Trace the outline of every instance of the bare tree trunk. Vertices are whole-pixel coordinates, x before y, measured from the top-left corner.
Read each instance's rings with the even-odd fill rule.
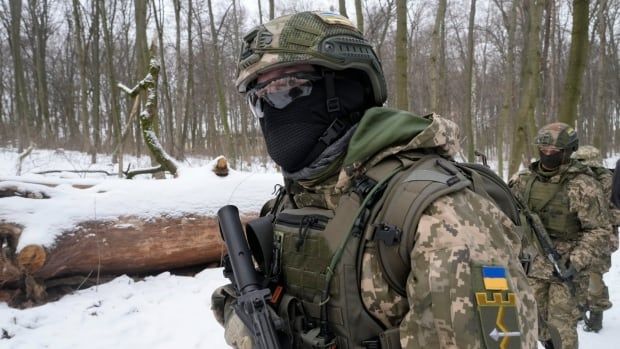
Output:
[[[339,0],[339,12],[342,16],[347,17],[348,17],[346,9],[346,0]]]
[[[431,64],[431,110],[435,112],[439,112],[439,109],[443,102],[441,99],[440,85],[442,81],[440,70],[443,69],[439,66],[443,63],[443,53],[441,49],[443,47],[442,38],[442,32],[444,31],[445,21],[445,16],[447,4],[447,0],[439,0],[432,35],[432,47],[430,60]]]
[[[47,31],[48,25],[48,5],[47,0],[29,0],[28,4],[33,35],[33,56],[35,67],[36,91],[37,105],[37,118],[41,127],[38,131],[42,141],[46,143],[52,141],[53,136],[50,122],[49,105],[49,100],[46,65],[46,50],[48,35]]]
[[[208,4],[211,32],[212,40],[211,44],[212,50],[212,57],[215,68],[214,75],[215,73],[216,92],[218,101],[219,113],[224,131],[224,137],[228,152],[227,157],[230,158],[233,165],[236,161],[236,154],[234,142],[228,118],[229,117],[228,106],[227,106],[225,93],[223,90],[222,81],[222,74],[220,66],[220,60],[218,44],[218,31],[216,30],[213,12],[211,3],[212,1],[208,0]]]
[[[123,155],[121,123],[120,107],[119,103],[120,101],[118,88],[115,86],[117,81],[114,63],[114,48],[111,30],[113,23],[108,24],[108,19],[105,1],[97,0],[101,12],[104,43],[106,50],[106,61],[108,81],[111,86],[110,91],[110,96],[111,114],[113,125],[113,132],[116,145],[115,146],[116,151],[112,154],[114,159],[115,155],[118,160],[119,177],[122,177],[123,163]],[[114,1],[112,8],[113,13],[116,9],[116,1]]]
[[[158,103],[157,88],[160,65],[156,58],[157,54],[157,48],[154,39],[149,52],[151,56],[148,73],[134,88],[130,89],[121,84],[118,85],[130,96],[136,98],[142,91],[146,92],[147,97],[144,109],[140,114],[139,120],[144,140],[150,152],[151,157],[154,158],[159,166],[146,169],[138,169],[129,171],[125,174],[129,180],[139,174],[152,173],[150,174],[161,173],[163,178],[163,171],[168,171],[176,177],[178,166],[175,160],[166,153],[158,139],[154,127],[154,122],[158,117]]]
[[[498,122],[498,135],[496,138],[496,144],[498,156],[498,167],[497,171],[503,179],[504,173],[504,147],[506,131],[507,120],[513,120],[515,99],[515,90],[514,86],[515,82],[515,41],[517,10],[517,4],[513,1],[510,5],[510,11],[507,15],[497,0],[496,5],[501,9],[504,25],[508,34],[506,60],[504,66],[504,78],[502,104],[502,108]]]
[[[528,145],[531,145],[536,128],[533,119],[537,96],[540,83],[539,75],[540,71],[540,36],[542,13],[544,6],[544,0],[530,0],[525,3],[525,9],[527,13],[527,22],[526,31],[524,35],[526,37],[525,48],[525,54],[521,78],[523,89],[517,116],[517,122],[514,129],[513,142],[509,167],[509,176],[517,172],[521,162],[529,163],[531,154]]]
[[[606,57],[606,29],[607,25],[606,20],[607,0],[600,0],[598,12],[598,26],[597,26],[599,41],[597,72],[596,107],[595,129],[593,141],[593,145],[599,148],[602,155],[608,154],[608,145],[610,137],[607,133],[608,125],[608,107],[605,82],[607,60]]]
[[[261,0],[257,0],[258,5],[259,17],[259,24],[262,25],[263,23],[262,5],[261,2],[262,2]]]
[[[135,43],[134,47],[136,60],[136,69],[133,77],[137,80],[141,78],[148,66],[148,49],[146,29],[147,8],[146,0],[134,0],[134,16],[136,32]],[[141,153],[141,146],[140,121],[136,120],[134,131],[136,156],[139,157]],[[154,123],[154,129],[157,133],[158,130],[158,124]],[[145,97],[140,95],[139,99],[142,103]],[[151,164],[155,167],[155,162],[153,158],[151,158]]]
[[[183,136],[183,127],[184,123],[183,116],[183,89],[181,88],[183,81],[183,67],[181,55],[181,19],[180,14],[181,8],[181,4],[180,0],[173,0],[174,8],[174,13],[176,26],[175,27],[175,56],[176,74],[175,81],[176,85],[175,102],[174,114],[175,116],[175,131],[174,136],[177,149],[174,150],[178,157],[184,157],[185,149],[186,145]],[[190,46],[192,41],[187,41]]]
[[[568,67],[562,96],[562,100],[560,104],[559,117],[560,121],[574,126],[577,118],[577,107],[580,101],[582,80],[587,58],[588,42],[589,0],[573,0],[573,19]]]
[[[9,43],[13,60],[13,65],[15,92],[17,119],[19,123],[20,136],[17,150],[21,153],[30,143],[31,139],[29,121],[31,117],[27,99],[27,95],[22,56],[21,51],[21,18],[22,4],[21,0],[9,1],[10,7],[10,28]]]
[[[93,137],[93,145],[91,153],[91,163],[96,163],[96,159],[97,153],[100,149],[100,93],[101,95],[100,72],[99,41],[100,35],[99,23],[100,19],[99,6],[97,6],[97,0],[92,3],[93,18],[92,23],[93,42],[92,45],[92,66],[93,68],[91,81],[93,94],[92,99],[93,110],[92,111],[93,123],[92,127]]]
[[[275,3],[274,5],[275,0],[269,0],[269,20],[273,20],[275,17]]]
[[[176,154],[173,113],[172,110],[172,102],[170,90],[170,84],[167,71],[166,64],[162,64],[161,72],[163,83],[163,107],[162,109],[164,113],[163,117],[165,133],[165,144],[168,152],[182,158],[182,154]],[[163,8],[160,8],[160,16],[157,15],[155,0],[151,0],[151,5],[157,31],[159,46],[160,61],[165,63],[163,33]],[[162,2],[159,4],[163,6]]]
[[[396,107],[400,109],[408,109],[408,70],[407,72],[408,62],[407,27],[407,0],[397,0],[397,14],[396,37],[396,50],[395,54],[396,58],[395,86],[396,94]]]
[[[192,0],[187,0],[188,8],[188,19],[187,28],[188,44],[187,53],[188,57],[187,72],[187,78],[185,90],[186,97],[185,102],[185,111],[183,119],[182,134],[181,138],[179,140],[184,148],[187,141],[189,130],[190,119],[193,114],[193,110],[192,106],[194,93],[193,92],[193,76],[194,72],[193,70],[194,66],[193,57],[193,47],[191,19],[192,7]],[[180,101],[176,102],[180,104]]]
[[[75,36],[80,78],[79,77],[80,93],[80,117],[82,125],[83,147],[84,150],[89,151],[91,147],[89,127],[88,102],[88,97],[87,74],[86,69],[87,65],[86,50],[85,44],[82,36],[84,31],[81,10],[81,5],[79,0],[73,0],[73,14],[75,25]]]
[[[361,33],[364,33],[364,21],[362,5],[362,0],[355,0],[356,18],[357,23],[357,27]]]
[[[466,84],[465,109],[466,136],[467,138],[467,157],[469,162],[475,162],[475,157],[474,151],[475,149],[475,142],[473,128],[472,103],[473,93],[472,87],[473,77],[474,55],[474,28],[476,5],[476,0],[471,0],[471,4],[468,30],[467,51],[466,74]]]

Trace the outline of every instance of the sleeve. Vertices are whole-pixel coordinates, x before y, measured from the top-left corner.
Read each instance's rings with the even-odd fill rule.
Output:
[[[610,215],[607,204],[603,197],[602,189],[600,184],[592,178],[586,175],[581,175],[576,177],[567,184],[570,211],[576,213],[581,225],[581,233],[580,238],[575,247],[570,254],[570,262],[578,272],[589,266],[592,261],[593,256],[597,256],[602,249],[606,249],[608,236],[611,229]]]
[[[411,272],[407,280],[407,295],[410,308],[400,325],[401,347],[406,348],[478,348],[485,347],[498,317],[499,307],[486,307],[489,312],[486,316],[477,304],[478,294],[484,294],[493,299],[493,293],[485,289],[481,272],[483,266],[496,266],[506,272],[507,288],[496,292],[502,294],[503,299],[517,298],[511,313],[506,313],[506,323],[512,323],[511,331],[520,333],[519,338],[510,339],[520,341],[520,347],[535,347],[537,319],[535,302],[520,264],[516,252],[519,239],[508,235],[514,234],[512,222],[490,202],[469,191],[440,198],[427,209],[421,219],[416,232],[416,241],[411,254]],[[490,318],[492,327],[484,326]]]

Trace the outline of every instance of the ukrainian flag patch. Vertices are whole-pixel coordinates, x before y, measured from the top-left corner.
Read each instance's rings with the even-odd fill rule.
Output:
[[[506,269],[501,266],[482,266],[482,273],[484,286],[486,290],[508,290],[508,282],[506,276]]]

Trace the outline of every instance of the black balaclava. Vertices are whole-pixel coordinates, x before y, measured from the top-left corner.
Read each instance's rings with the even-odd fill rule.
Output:
[[[570,156],[573,151],[567,149],[563,149],[551,155],[545,155],[543,152],[539,151],[540,161],[544,169],[549,170],[555,170],[560,166],[569,162],[570,162]]]
[[[362,112],[366,106],[364,95],[364,89],[361,83],[352,79],[344,79],[336,77],[335,85],[336,89],[336,94],[340,101],[340,111],[328,114],[326,102],[327,96],[324,80],[314,82],[311,94],[297,99],[283,109],[274,108],[267,103],[264,104],[264,117],[260,119],[260,124],[266,143],[268,152],[272,159],[287,172],[295,172],[307,166],[316,159],[309,156],[322,135],[334,121],[334,116],[343,117],[355,112]]]

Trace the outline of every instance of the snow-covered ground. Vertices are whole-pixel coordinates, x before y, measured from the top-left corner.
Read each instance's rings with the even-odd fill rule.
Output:
[[[116,349],[163,348],[224,348],[223,330],[215,321],[210,310],[210,295],[216,287],[226,282],[220,269],[207,269],[193,277],[172,275],[166,272],[137,282],[126,276],[121,276],[107,283],[74,292],[55,302],[24,310],[10,308],[4,303],[0,303],[0,348],[112,348]],[[73,189],[68,185],[52,188],[31,185],[27,188],[45,190],[54,198],[46,200],[15,198],[0,198],[0,219],[9,217],[28,226],[22,238],[37,243],[52,243],[53,236],[74,222],[91,217],[100,219],[121,214],[131,214],[151,217],[169,211],[180,213],[214,213],[221,205],[234,204],[243,209],[254,210],[271,194],[274,185],[281,182],[280,174],[257,165],[252,172],[233,171],[224,179],[210,173],[209,159],[193,162],[204,167],[184,167],[179,178],[156,181],[147,180],[125,181],[95,176],[84,178],[68,173],[57,175],[67,181],[91,181],[98,184],[89,189]],[[604,329],[597,334],[579,331],[581,348],[616,348],[620,338],[620,253],[613,255],[613,268],[604,278],[610,287],[611,300],[617,305],[605,313]],[[23,166],[23,174],[34,180],[41,180],[40,176],[29,174],[35,171],[54,169],[101,169],[114,170],[107,157],[101,156],[104,165],[90,166],[88,155],[64,152],[38,151]],[[15,153],[0,149],[0,179],[5,180],[15,174]]]

